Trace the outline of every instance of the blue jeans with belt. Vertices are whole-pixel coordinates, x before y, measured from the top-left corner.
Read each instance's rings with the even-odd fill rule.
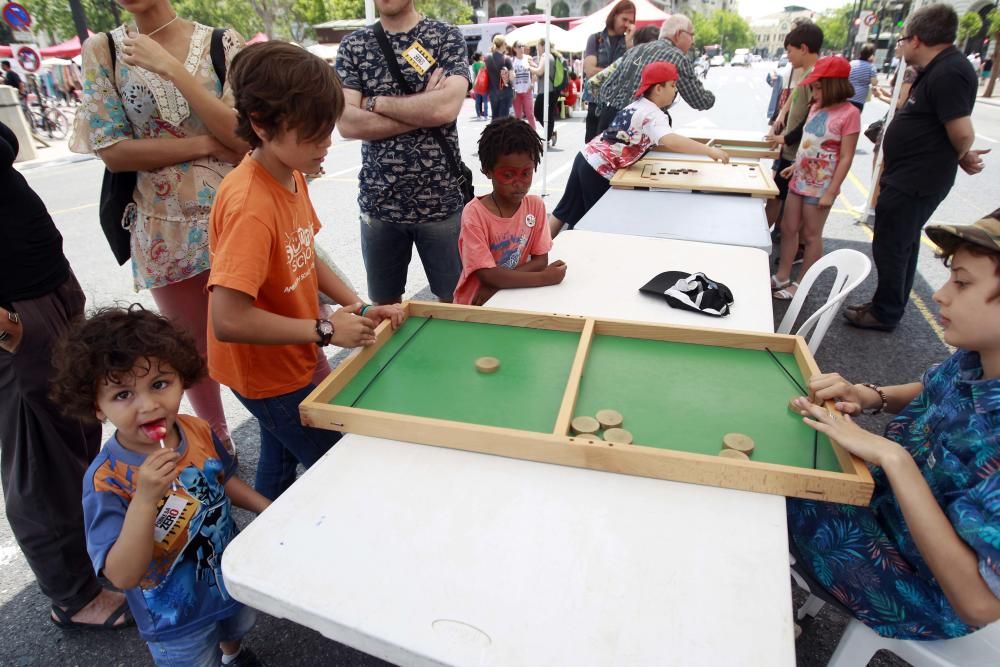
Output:
[[[260,399],[251,399],[234,392],[237,398],[257,420],[260,427],[261,444],[254,488],[267,498],[274,500],[295,482],[297,465],[301,463],[307,469],[322,457],[343,435],[339,432],[308,427],[302,424],[299,413],[299,405],[316,386],[311,383],[300,389],[283,395]]]

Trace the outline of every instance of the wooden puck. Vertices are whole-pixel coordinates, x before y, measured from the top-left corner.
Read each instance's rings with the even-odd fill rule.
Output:
[[[475,363],[476,369],[478,372],[487,374],[496,372],[500,366],[500,362],[497,358],[489,356],[477,358]]]
[[[794,402],[800,397],[794,396],[789,399],[788,405],[788,409],[794,413],[798,415],[802,415],[802,410]]]
[[[729,458],[739,460],[749,461],[750,460],[748,456],[742,452],[730,449],[724,449],[719,452],[719,457]]]
[[[600,424],[595,418],[588,416],[575,417],[571,422],[571,428],[574,434],[586,435],[595,434],[600,428]]]
[[[601,427],[605,429],[620,427],[623,423],[623,416],[618,411],[610,409],[602,409],[597,412],[595,416]]]
[[[748,436],[740,433],[728,433],[723,438],[723,445],[725,449],[734,450],[742,453],[748,456],[753,452],[755,444],[753,440]]]
[[[633,436],[629,431],[619,428],[609,428],[604,431],[603,436],[605,441],[620,444],[631,444],[633,441]]]

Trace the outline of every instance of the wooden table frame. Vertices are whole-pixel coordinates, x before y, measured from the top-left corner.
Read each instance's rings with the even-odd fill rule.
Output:
[[[626,168],[618,170],[610,181],[611,187],[621,189],[653,189],[741,194],[761,198],[778,197],[779,191],[773,179],[771,171],[756,161],[734,161],[727,165],[715,162],[687,161],[675,158],[661,159],[652,153]],[[741,179],[723,178],[725,174],[713,173],[714,178],[709,176],[708,171],[714,172],[733,165],[738,165],[742,167],[754,167],[760,176],[759,183],[755,185],[743,184]],[[669,183],[642,177],[646,169],[663,167],[667,162],[674,168],[695,170],[695,174],[681,174],[671,175]]]
[[[358,349],[305,399],[300,407],[302,422],[308,426],[555,464],[833,502],[867,505],[873,492],[874,483],[865,464],[832,442],[842,473],[712,456],[638,445],[621,445],[568,434],[590,345],[595,334],[706,345],[792,353],[804,378],[820,372],[802,337],[719,330],[445,304],[410,301],[403,304],[408,316],[573,332],[581,335],[553,432],[541,433],[334,405],[329,403],[394,334],[387,321],[378,326],[374,345]]]
[[[742,140],[703,136],[691,136],[687,138],[710,146],[722,149],[732,157],[763,159],[777,159],[780,154],[780,147],[765,140]],[[654,151],[663,149],[654,147]]]

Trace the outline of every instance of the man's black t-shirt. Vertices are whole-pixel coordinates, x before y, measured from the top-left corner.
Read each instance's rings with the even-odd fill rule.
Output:
[[[10,86],[20,91],[22,81],[21,77],[15,72],[12,69],[4,73],[4,84]]]
[[[921,72],[914,83],[908,99],[902,109],[895,115],[886,131],[883,145],[885,162],[884,183],[912,196],[924,196],[948,191],[954,183],[959,158],[947,135],[944,123],[971,115],[977,91],[976,75],[972,66],[959,50],[952,46],[939,53]]]
[[[491,93],[497,91],[501,80],[500,71],[503,67],[507,67],[512,72],[513,66],[512,59],[499,52],[494,51],[486,56],[485,60],[489,81],[489,89]]]
[[[17,136],[5,125],[0,122],[0,206],[3,210],[0,222],[0,305],[9,309],[13,301],[37,298],[55,290],[69,278],[70,272],[68,263],[62,251],[62,238],[40,198],[30,187],[20,172],[12,167],[18,151]]]

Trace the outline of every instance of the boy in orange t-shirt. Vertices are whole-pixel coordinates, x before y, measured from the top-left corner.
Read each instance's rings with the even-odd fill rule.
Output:
[[[332,69],[319,58],[289,43],[269,42],[248,47],[234,58],[230,72],[237,110],[237,132],[254,150],[222,181],[212,209],[209,232],[211,271],[209,279],[210,329],[208,352],[210,377],[229,387],[260,424],[261,444],[255,487],[262,495],[273,500],[295,481],[297,463],[309,468],[341,437],[339,433],[305,427],[299,419],[298,404],[314,389],[313,374],[325,360],[316,349],[332,343],[345,348],[374,343],[374,325],[387,318],[397,327],[405,317],[400,306],[367,306],[314,252],[313,236],[321,226],[309,199],[304,174],[318,171],[331,143],[331,134],[345,104],[341,87]],[[328,320],[320,318],[318,293],[322,292],[343,306]]]

